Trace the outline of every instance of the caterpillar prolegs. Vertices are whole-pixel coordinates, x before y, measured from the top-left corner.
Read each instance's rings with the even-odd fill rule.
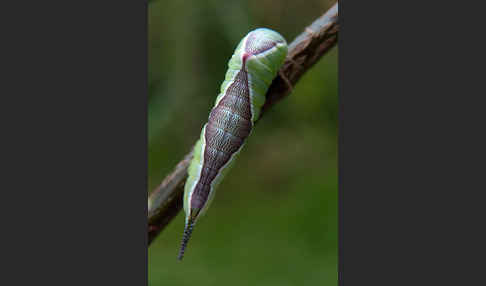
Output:
[[[228,64],[228,69],[219,94],[209,116],[208,122],[203,126],[200,138],[194,148],[194,155],[188,170],[188,178],[185,184],[184,196],[185,226],[179,257],[181,260],[194,226],[197,221],[206,211],[214,195],[216,188],[236,158],[260,114],[268,87],[276,76],[287,55],[287,44],[284,38],[278,33],[272,30],[264,28],[259,28],[248,33],[239,43]]]

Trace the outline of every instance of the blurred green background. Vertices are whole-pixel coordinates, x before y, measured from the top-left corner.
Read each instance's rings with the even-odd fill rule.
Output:
[[[196,227],[182,263],[177,260],[184,220],[182,211],[156,239],[149,248],[149,285],[337,285],[337,120],[337,46],[304,75],[290,96],[272,107],[254,129],[232,170],[220,185],[212,205]],[[274,0],[240,1],[196,0],[191,1],[153,0],[148,6],[149,52],[149,149],[149,191],[156,187],[190,149],[198,138],[224,78],[228,61],[240,39],[255,27],[267,27],[278,31],[290,42],[308,25],[327,10],[336,1],[278,1]]]

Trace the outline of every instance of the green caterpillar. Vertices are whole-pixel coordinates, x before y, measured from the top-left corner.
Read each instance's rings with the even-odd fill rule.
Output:
[[[196,221],[205,213],[214,195],[216,188],[235,160],[260,113],[265,100],[265,95],[270,84],[277,74],[287,55],[287,44],[284,38],[278,33],[272,30],[264,28],[260,28],[250,32],[241,40],[228,64],[228,70],[221,86],[221,91],[209,116],[208,122],[203,127],[199,141],[195,144],[194,157],[190,164],[188,171],[189,176],[185,184],[184,199],[184,208],[186,216],[184,233],[178,259],[181,260]]]

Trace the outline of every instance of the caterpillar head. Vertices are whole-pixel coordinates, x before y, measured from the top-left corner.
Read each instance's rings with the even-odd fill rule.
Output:
[[[287,42],[279,33],[267,28],[259,28],[252,31],[242,40],[241,53],[243,63],[250,61],[258,61],[268,66],[273,71],[277,72],[284,60],[287,54]]]

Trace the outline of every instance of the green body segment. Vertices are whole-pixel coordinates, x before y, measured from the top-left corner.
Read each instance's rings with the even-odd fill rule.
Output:
[[[184,209],[186,216],[186,225],[179,259],[181,259],[195,223],[206,211],[211,202],[217,187],[234,162],[246,140],[255,122],[259,118],[261,109],[265,102],[265,95],[272,81],[276,76],[287,55],[287,45],[285,39],[277,32],[264,28],[260,28],[251,32],[241,40],[228,64],[228,69],[208,121],[203,127],[200,138],[194,148],[194,155],[188,170],[188,178],[185,184],[184,197]]]
[[[228,69],[225,78],[221,86],[220,93],[216,98],[215,107],[225,95],[226,88],[233,82],[235,75],[243,68],[243,56],[245,53],[245,45],[248,38],[252,33],[259,33],[258,37],[265,41],[272,41],[277,43],[274,48],[263,53],[251,56],[246,61],[246,69],[248,76],[251,103],[253,112],[252,119],[253,124],[258,119],[262,107],[265,102],[265,95],[268,88],[278,72],[286,57],[287,53],[287,44],[284,38],[276,32],[265,28],[260,28],[249,33],[246,37],[241,40],[236,49],[228,64]]]

